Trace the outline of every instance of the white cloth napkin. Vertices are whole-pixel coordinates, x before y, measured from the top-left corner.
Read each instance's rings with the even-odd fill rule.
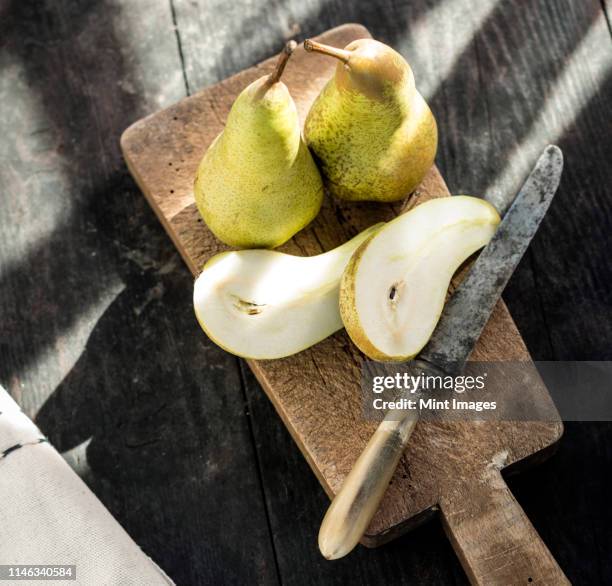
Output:
[[[40,586],[46,584],[81,584],[87,586],[125,586],[136,585],[149,586],[174,584],[151,559],[146,556],[61,456],[45,439],[35,425],[20,409],[7,392],[0,387],[0,564],[76,565],[76,581],[20,581],[15,584]]]

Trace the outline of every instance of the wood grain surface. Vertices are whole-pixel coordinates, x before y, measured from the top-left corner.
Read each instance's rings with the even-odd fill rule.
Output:
[[[0,286],[0,379],[5,386],[138,544],[180,584],[277,582],[277,569],[268,527],[238,361],[202,338],[190,307],[192,278],[126,168],[118,145],[121,132],[133,121],[186,96],[170,6],[155,0],[115,2],[1,2],[0,33],[1,152],[0,255],[2,259]],[[203,515],[193,515],[206,503],[232,503],[228,507],[211,506]]]
[[[439,523],[434,520],[378,549],[357,548],[349,557],[330,564],[317,552],[316,535],[328,499],[250,369],[208,342],[195,322],[190,304],[192,276],[127,171],[119,147],[119,136],[129,124],[275,54],[289,37],[303,39],[345,22],[361,22],[380,40],[397,48],[411,63],[420,91],[426,96],[438,120],[441,138],[436,162],[452,192],[512,194],[546,143],[560,144],[568,162],[554,204],[503,296],[533,358],[539,360],[609,360],[612,356],[612,227],[610,115],[612,50],[609,0],[536,0],[377,0],[287,0],[282,3],[214,0],[56,0],[5,0],[0,6],[0,381],[40,426],[129,533],[178,584],[347,584],[464,585],[467,579]],[[543,464],[504,479],[572,582],[579,584],[612,583],[612,507],[612,424],[569,422],[555,456]]]
[[[271,70],[274,59],[270,60],[203,91],[163,111],[136,123],[123,135],[122,146],[128,165],[195,276],[210,256],[225,249],[202,222],[193,202],[192,186],[196,168],[204,151],[221,129],[235,96],[251,81]],[[340,332],[310,349],[283,360],[248,362],[328,494],[335,494],[374,428],[375,423],[362,420],[360,386],[362,356],[350,342],[345,332]],[[472,467],[486,469],[500,452],[505,454],[504,467],[548,448],[560,438],[561,423],[526,423],[477,424],[468,423],[446,425],[420,424],[388,492],[363,541],[370,546],[384,543],[421,521]],[[403,204],[393,206],[341,203],[327,198],[322,212],[313,224],[280,249],[286,252],[311,255],[333,248],[371,224],[389,219],[399,212]],[[308,55],[300,48],[294,54],[284,76],[303,120],[312,101],[336,66],[327,58]],[[504,305],[500,302],[473,355],[476,360],[522,360],[530,358]],[[415,194],[405,204],[410,207],[429,198],[449,194],[438,172],[433,168]],[[335,46],[344,46],[353,39],[369,35],[363,27],[348,25],[324,34],[320,39]],[[534,389],[535,401],[550,401],[542,386]]]

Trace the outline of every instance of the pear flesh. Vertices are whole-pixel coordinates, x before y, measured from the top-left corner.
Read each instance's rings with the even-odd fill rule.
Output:
[[[342,279],[340,293],[340,309],[343,322],[351,339],[371,359],[382,361],[404,361],[415,357],[429,340],[441,315],[450,281],[457,268],[470,256],[489,242],[501,219],[493,206],[481,199],[468,196],[455,196],[430,200],[388,223],[358,249],[347,266]]]
[[[269,250],[246,250],[221,253],[209,261],[196,281],[194,289],[194,309],[200,325],[213,342],[235,355],[256,359],[273,359],[292,355],[317,343],[343,327],[338,305],[339,284],[343,272],[353,252],[381,226],[374,225],[341,246],[326,253],[310,257],[300,257]]]
[[[194,189],[197,207],[205,222],[218,239],[231,246],[242,248],[273,248],[282,244],[312,221],[320,210],[324,191],[321,177],[312,157],[302,138],[296,106],[286,86],[279,79],[288,57],[289,49],[281,55],[276,72],[253,82],[238,96],[229,113],[225,127],[206,152],[198,168]]]
[[[416,88],[412,70],[402,56],[390,47],[372,39],[359,39],[340,49],[320,44],[310,40],[305,42],[305,49],[340,59],[335,74],[328,82],[311,107],[305,123],[304,132],[306,142],[318,160],[330,194],[351,201],[366,200],[389,202],[398,200],[408,195],[418,186],[433,163],[437,148],[437,127],[435,119],[426,102]]]

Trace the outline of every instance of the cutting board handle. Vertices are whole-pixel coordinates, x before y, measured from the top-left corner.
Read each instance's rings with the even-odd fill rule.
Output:
[[[481,476],[474,475],[440,503],[444,527],[472,584],[492,586],[542,584],[558,586],[570,583],[507,486],[498,468],[492,465]]]

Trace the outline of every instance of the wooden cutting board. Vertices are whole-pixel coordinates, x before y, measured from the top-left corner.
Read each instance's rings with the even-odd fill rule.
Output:
[[[446,529],[470,578],[475,582],[503,584],[537,582],[560,583],[564,576],[507,488],[499,472],[504,468],[547,455],[563,433],[561,422],[484,422],[419,423],[381,506],[362,542],[371,547],[387,542],[440,511]],[[133,124],[122,136],[121,144],[128,167],[195,277],[209,257],[226,249],[200,219],[193,198],[193,181],[198,163],[207,147],[221,130],[234,99],[247,84],[272,70],[274,57]],[[310,349],[288,358],[274,361],[248,361],[251,368],[327,493],[335,494],[377,425],[363,420],[360,390],[362,356],[343,330]],[[393,205],[344,203],[327,198],[318,219],[279,250],[293,254],[313,255],[336,247],[373,223],[389,220],[403,210],[430,198],[450,194],[439,172],[433,167],[419,188],[406,201]],[[337,64],[331,59],[305,52],[300,46],[293,55],[283,77],[297,105],[302,123],[310,106]],[[499,302],[471,358],[478,361],[529,360],[529,354],[503,302]],[[364,27],[350,24],[333,29],[318,37],[321,41],[341,48],[354,39],[371,36]],[[533,388],[533,402],[550,403],[550,397],[541,383]]]

